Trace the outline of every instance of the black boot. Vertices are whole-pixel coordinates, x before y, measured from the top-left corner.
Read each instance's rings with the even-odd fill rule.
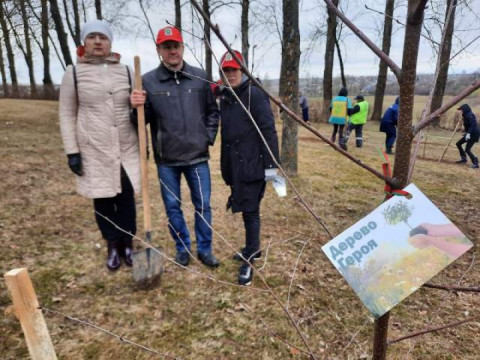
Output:
[[[386,154],[394,154],[392,150],[392,147],[387,147],[386,152]]]
[[[121,255],[124,259],[125,264],[130,267],[133,265],[132,256],[133,251],[132,238],[131,236],[126,236],[128,237],[123,238],[123,248],[121,254]]]
[[[109,270],[113,271],[117,270],[120,266],[121,265],[120,260],[118,245],[119,241],[113,241],[109,240],[108,243],[108,252],[107,261],[106,265]]]
[[[363,144],[363,140],[361,139],[356,139],[356,147],[358,148],[362,148]]]
[[[474,157],[473,164],[472,163],[471,168],[475,168],[473,169],[479,168],[479,161],[477,157],[475,159]]]
[[[461,159],[457,161],[455,162],[459,164],[467,163],[467,161],[466,157],[461,157]]]

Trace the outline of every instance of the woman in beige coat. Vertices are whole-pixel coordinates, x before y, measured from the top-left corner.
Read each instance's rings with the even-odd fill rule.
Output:
[[[78,193],[93,200],[96,220],[103,237],[108,243],[107,267],[111,270],[116,270],[121,266],[120,257],[124,258],[126,265],[132,266],[132,237],[136,232],[136,213],[134,195],[140,189],[140,165],[137,131],[130,121],[130,111],[129,94],[131,90],[131,72],[128,67],[119,63],[120,56],[111,52],[112,33],[108,24],[103,21],[95,20],[85,24],[80,34],[84,45],[78,49],[77,65],[68,67],[62,81],[60,92],[60,126],[64,146],[70,168],[76,175]],[[129,235],[116,228],[114,224],[131,234]]]

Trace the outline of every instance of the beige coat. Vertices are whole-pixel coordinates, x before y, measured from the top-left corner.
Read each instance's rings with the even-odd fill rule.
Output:
[[[84,176],[76,176],[78,193],[88,198],[106,198],[113,197],[122,191],[120,182],[121,166],[123,166],[131,182],[135,192],[139,191],[141,182],[139,150],[137,133],[130,120],[129,90],[128,75],[126,66],[119,63],[117,58],[111,57],[100,60],[79,58],[76,66],[78,97],[75,89],[72,66],[68,66],[62,80],[60,91],[59,112],[61,133],[66,154],[81,153]],[[134,73],[130,71],[132,78]]]

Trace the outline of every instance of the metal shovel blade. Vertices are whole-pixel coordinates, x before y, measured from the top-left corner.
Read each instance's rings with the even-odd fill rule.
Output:
[[[133,266],[133,278],[136,284],[140,288],[149,288],[159,284],[163,271],[163,261],[162,256],[158,252],[151,248],[146,248],[132,254]],[[147,242],[150,243],[149,238],[151,235],[147,232]]]

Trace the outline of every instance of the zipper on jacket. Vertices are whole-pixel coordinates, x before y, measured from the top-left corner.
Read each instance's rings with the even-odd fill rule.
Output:
[[[174,72],[174,77],[177,84],[180,84],[179,80],[177,76],[177,71]]]

